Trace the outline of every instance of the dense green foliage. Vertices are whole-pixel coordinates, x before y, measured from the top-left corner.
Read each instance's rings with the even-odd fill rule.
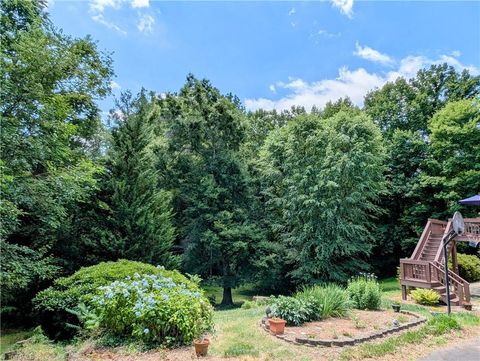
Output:
[[[423,305],[432,306],[438,304],[438,303],[440,299],[440,295],[436,292],[433,290],[429,289],[425,289],[419,288],[419,289],[412,290],[410,294],[413,300],[417,303]]]
[[[312,316],[314,315],[314,306],[309,299],[304,299],[293,297],[283,296],[279,296],[270,300],[270,308],[272,316],[278,318],[285,320],[287,323],[287,325],[297,326],[309,321],[313,320]]]
[[[7,0],[0,3],[1,49],[0,77],[3,83],[0,88],[1,140],[1,193],[0,220],[2,225],[0,235],[2,254],[10,256],[2,259],[2,310],[11,312],[17,309],[16,315],[29,313],[29,297],[63,267],[70,268],[71,249],[80,235],[74,232],[75,220],[81,212],[82,203],[88,201],[88,194],[97,187],[96,175],[102,169],[96,162],[100,155],[102,132],[97,101],[109,93],[109,83],[112,76],[111,60],[108,55],[99,51],[95,43],[88,37],[77,39],[68,37],[52,26],[42,9],[43,5],[36,1],[21,1]]]
[[[480,281],[480,258],[476,256],[472,255],[467,255],[458,253],[457,256],[458,267],[459,275],[468,282],[476,282]]]
[[[410,255],[428,217],[445,219],[458,209],[465,217],[478,216],[476,209],[460,206],[457,200],[473,195],[480,189],[480,78],[443,63],[420,71],[411,79],[400,78],[368,93],[361,109],[348,98],[333,100],[322,109],[295,107],[289,110],[247,112],[234,94],[223,94],[207,80],[188,75],[184,86],[178,92],[163,94],[143,90],[137,95],[122,93],[107,122],[102,122],[97,102],[109,94],[113,70],[110,55],[99,50],[93,39],[67,37],[49,21],[43,0],[5,0],[0,3],[1,44],[0,95],[1,134],[0,189],[1,310],[3,322],[41,321],[49,335],[66,332],[66,323],[76,323],[76,317],[67,311],[97,294],[97,288],[137,273],[170,276],[175,283],[190,284],[179,272],[162,270],[144,264],[121,261],[78,270],[82,267],[123,258],[174,268],[200,276],[223,288],[223,305],[232,305],[232,288],[254,281],[260,291],[293,292],[300,287],[325,282],[345,283],[360,271],[393,276],[400,257]],[[279,299],[279,309],[291,302],[294,323],[306,317],[326,317],[343,313],[346,306],[344,291],[330,286],[306,289],[293,299]],[[380,289],[374,281],[358,279],[349,283],[348,293],[358,308],[378,308]],[[478,258],[460,257],[460,274],[469,279],[478,279]],[[315,299],[308,311],[303,310],[311,297]]]
[[[166,277],[161,274],[136,274],[132,277],[128,277],[121,281],[115,281],[107,286],[98,287],[99,292],[92,300],[95,316],[85,322],[92,328],[99,328],[103,331],[114,336],[143,342],[147,345],[163,345],[168,346],[189,344],[204,333],[212,330],[213,326],[212,320],[213,310],[210,304],[197,287],[179,282],[174,282],[172,278]],[[91,322],[95,321],[94,327]]]
[[[118,109],[113,114],[117,126],[112,131],[112,139],[107,167],[108,178],[106,182],[106,188],[111,193],[110,208],[112,212],[111,219],[111,228],[115,235],[114,244],[110,245],[108,250],[112,258],[125,258],[158,264],[171,268],[178,266],[178,259],[171,254],[175,233],[172,221],[171,194],[159,187],[159,177],[155,167],[156,159],[154,155],[154,119],[156,115],[155,109],[143,91],[137,98],[133,98],[130,93],[124,93],[118,103]]]
[[[236,99],[223,95],[206,80],[200,81],[189,75],[185,85],[178,94],[169,95],[159,101],[160,114],[157,127],[165,144],[159,144],[159,167],[165,187],[174,193],[174,209],[177,216],[176,222],[180,242],[184,244],[184,267],[190,271],[197,273],[205,277],[218,276],[220,285],[224,288],[223,304],[232,304],[231,288],[236,286],[251,272],[252,258],[256,243],[261,233],[251,219],[247,175],[238,153],[244,137],[244,116]]]
[[[279,273],[286,271],[297,283],[307,283],[315,281],[344,281],[354,272],[368,267],[366,262],[373,243],[370,231],[372,221],[379,211],[375,203],[377,198],[383,190],[383,149],[380,132],[367,116],[346,112],[341,112],[325,120],[315,115],[301,116],[268,137],[262,150],[262,170],[265,186],[262,192],[266,199],[267,211],[271,213],[270,222],[277,241],[283,246],[280,264],[285,269],[280,269]]]
[[[480,128],[471,125],[478,124],[478,97],[480,93],[480,76],[472,76],[466,69],[459,73],[451,66],[440,64],[422,70],[412,79],[401,78],[367,94],[364,104],[364,110],[381,129],[387,153],[385,177],[387,181],[389,193],[382,197],[380,204],[385,213],[377,222],[378,227],[376,239],[380,240],[375,248],[373,261],[376,267],[381,267],[381,273],[392,275],[400,257],[410,255],[428,218],[437,218],[443,219],[452,215],[453,211],[461,210],[464,216],[476,216],[476,211],[471,207],[459,207],[457,200],[478,193],[480,182],[478,178],[479,155],[478,140]]]
[[[86,267],[82,268],[72,275],[68,277],[57,278],[52,286],[40,292],[33,301],[36,309],[40,313],[45,331],[54,336],[62,337],[70,334],[74,329],[68,327],[68,323],[73,324],[78,324],[78,320],[76,316],[67,311],[75,309],[81,303],[90,304],[91,300],[97,293],[100,286],[105,286],[115,281],[124,279],[129,276],[133,277],[135,273],[142,274],[159,274],[165,277],[171,278],[173,282],[186,285],[189,290],[196,290],[197,286],[177,271],[171,271],[148,264],[124,260],[114,262],[103,262],[94,266]]]
[[[355,308],[360,309],[364,309],[373,310],[380,309],[381,303],[382,292],[380,284],[377,281],[375,276],[367,274],[363,274],[365,275],[357,276],[349,280],[347,287],[347,291],[353,303]]]
[[[322,286],[318,285],[310,287],[305,287],[302,291],[297,293],[293,297],[281,296],[269,300],[270,309],[273,316],[283,319],[290,325],[300,325],[306,322],[319,320],[324,318],[333,317],[343,317],[351,307],[352,303],[346,290],[338,286],[332,284]]]

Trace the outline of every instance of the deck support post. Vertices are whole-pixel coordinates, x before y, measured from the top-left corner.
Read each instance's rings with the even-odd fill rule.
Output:
[[[405,300],[403,301],[407,300],[407,286],[403,285],[401,286],[402,292],[402,300]]]
[[[457,253],[456,241],[455,240],[451,242],[453,242],[452,249],[452,255],[451,253],[452,259],[452,263],[453,271],[457,274],[459,274],[458,266]]]

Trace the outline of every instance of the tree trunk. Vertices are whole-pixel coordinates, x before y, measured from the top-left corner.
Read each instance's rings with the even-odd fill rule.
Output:
[[[232,292],[231,287],[224,287],[223,290],[223,296],[222,300],[221,305],[226,306],[232,306],[233,304]]]

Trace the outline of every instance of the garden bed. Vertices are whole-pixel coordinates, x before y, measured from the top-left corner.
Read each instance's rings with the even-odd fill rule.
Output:
[[[398,313],[388,310],[369,311],[359,310],[352,310],[347,317],[341,318],[330,318],[319,321],[306,323],[301,326],[291,327],[285,327],[285,333],[276,336],[288,342],[318,346],[346,346],[364,342],[378,338],[410,328],[426,321],[426,319],[415,314],[405,311]],[[263,319],[262,324],[263,328],[268,331],[268,321]]]

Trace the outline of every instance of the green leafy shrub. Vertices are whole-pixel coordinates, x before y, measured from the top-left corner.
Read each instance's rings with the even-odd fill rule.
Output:
[[[124,260],[120,260],[115,262],[103,262],[93,266],[82,268],[72,275],[68,277],[63,277],[56,280],[52,286],[38,293],[33,301],[35,308],[39,313],[42,326],[45,331],[50,337],[59,338],[65,338],[73,336],[76,330],[68,325],[79,325],[77,317],[69,311],[74,309],[82,302],[89,306],[93,297],[98,293],[98,288],[109,284],[117,280],[122,280],[128,276],[132,277],[135,273],[142,274],[160,274],[171,279],[176,283],[180,283],[185,284],[187,288],[194,290],[198,289],[197,285],[175,270],[171,271],[145,263]]]
[[[440,295],[436,292],[430,289],[423,289],[419,288],[419,289],[412,290],[410,294],[413,300],[417,303],[422,305],[426,305],[430,306],[438,304],[438,303],[440,299]]]
[[[189,289],[186,284],[174,282],[172,278],[161,275],[147,274],[141,275],[137,273],[132,277],[128,276],[122,281],[115,281],[109,285],[99,287],[99,292],[92,300],[92,304],[99,322],[99,328],[106,333],[134,341],[140,341],[147,345],[162,345],[169,346],[190,344],[193,340],[213,328],[213,309],[209,302],[200,289]]]
[[[255,302],[251,301],[245,301],[241,306],[242,309],[250,309],[258,306]]]
[[[353,303],[355,308],[360,309],[364,309],[375,310],[380,308],[381,304],[382,291],[380,285],[377,281],[376,277],[371,274],[360,274],[362,275],[353,278],[349,280],[348,284],[347,289],[349,296]]]
[[[311,320],[312,318],[314,307],[312,303],[308,300],[301,299],[293,297],[280,296],[276,298],[273,298],[270,304],[271,313],[275,317],[280,318],[286,321],[288,325],[292,325],[295,326],[300,325]]]
[[[461,254],[457,254],[458,267],[459,275],[468,282],[475,282],[480,281],[480,258],[474,255]],[[451,268],[451,263],[450,266]]]
[[[300,292],[296,294],[296,298],[308,301],[313,307],[313,313],[310,318],[314,320],[330,317],[343,317],[351,307],[351,302],[348,293],[339,286],[332,284],[324,286],[320,286],[306,287]]]

